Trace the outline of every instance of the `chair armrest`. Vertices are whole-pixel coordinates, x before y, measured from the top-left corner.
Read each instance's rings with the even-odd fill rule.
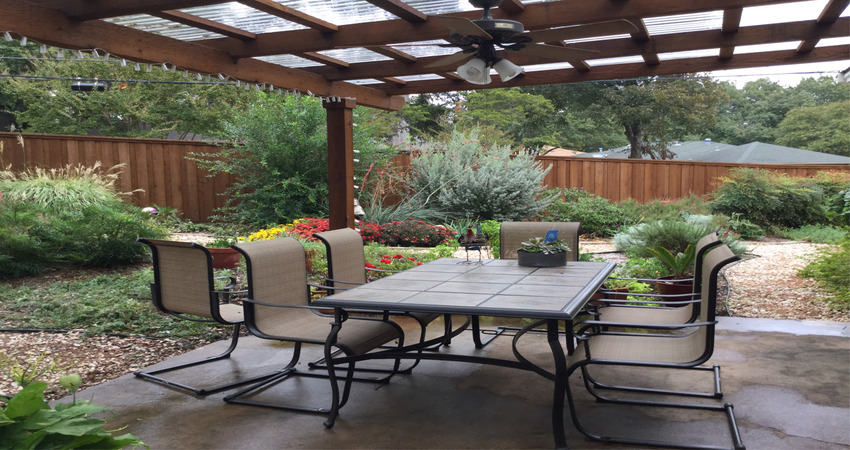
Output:
[[[637,278],[617,277],[609,277],[606,279],[617,280],[627,280],[631,281],[650,282],[667,281],[672,282],[689,281],[693,281],[693,278],[669,279],[662,280],[656,279]]]
[[[324,278],[326,282],[333,282],[334,284],[338,283],[342,284],[346,284],[354,286],[358,286],[363,284],[365,283],[355,282],[351,282],[333,279],[328,278]],[[335,287],[327,286],[325,287],[340,289],[347,289],[349,288],[339,287]]]

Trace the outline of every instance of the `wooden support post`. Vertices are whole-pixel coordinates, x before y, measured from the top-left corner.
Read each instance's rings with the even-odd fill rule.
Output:
[[[329,214],[329,226],[330,230],[344,228],[355,228],[354,207],[354,171],[353,126],[353,108],[357,105],[354,99],[342,99],[338,101],[331,101],[323,103],[327,114],[327,118]]]

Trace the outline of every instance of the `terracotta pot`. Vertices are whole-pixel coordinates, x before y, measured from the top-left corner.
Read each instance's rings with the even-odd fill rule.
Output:
[[[656,280],[656,289],[660,295],[668,295],[689,294],[693,293],[693,281],[670,281],[677,277],[671,276],[667,277],[661,277]],[[694,295],[689,296],[676,297],[673,299],[668,299],[668,301],[688,301],[694,299]],[[665,303],[664,301],[659,303]]]
[[[207,248],[213,258],[213,267],[219,269],[234,269],[243,255],[236,250],[231,248]]]
[[[562,252],[549,254],[545,254],[541,252],[529,252],[522,250],[517,250],[517,257],[518,265],[522,266],[539,267],[551,267],[566,266],[566,252]]]

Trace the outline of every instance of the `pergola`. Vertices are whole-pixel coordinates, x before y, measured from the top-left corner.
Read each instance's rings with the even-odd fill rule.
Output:
[[[615,79],[794,64],[850,60],[850,17],[841,17],[850,0],[799,2],[786,0],[502,0],[493,17],[521,22],[527,31],[572,27],[625,18],[636,26],[633,32],[622,36],[577,32],[583,39],[549,42],[545,44],[595,51],[592,57],[555,60],[514,52],[506,58],[527,70],[525,74],[504,83],[497,78],[487,86],[470,84],[456,74],[454,66],[432,66],[435,61],[459,50],[424,44],[446,43],[450,31],[432,15],[480,19],[482,14],[465,0],[250,0],[223,2],[218,0],[3,0],[0,4],[0,33],[66,49],[104,52],[133,62],[159,64],[198,74],[218,76],[271,89],[324,97],[328,120],[330,213],[331,229],[354,225],[352,110],[356,104],[396,111],[404,105],[404,95],[477,89]],[[743,16],[786,7],[791,3],[818,4],[810,19],[787,22],[762,21],[755,25],[741,26]]]

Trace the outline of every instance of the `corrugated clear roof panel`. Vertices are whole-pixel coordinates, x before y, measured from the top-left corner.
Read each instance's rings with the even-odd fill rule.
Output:
[[[740,46],[735,47],[734,55],[737,55],[772,51],[791,50],[795,50],[799,44],[800,41],[790,41],[786,42]]]
[[[825,47],[839,45],[850,45],[850,37],[846,36],[844,37],[829,38],[821,39],[815,47]],[[847,57],[850,58],[850,56]]]
[[[613,65],[618,64],[641,63],[645,62],[641,56],[626,56],[628,57],[604,58],[605,59],[588,60],[586,61],[588,65],[592,67],[598,66]]]
[[[722,28],[723,11],[711,11],[702,13],[664,16],[646,18],[644,22],[648,31],[651,36],[718,29]]]
[[[315,67],[324,65],[319,63],[292,55],[277,55],[273,56],[269,56],[257,57],[256,59],[270,63],[279,65],[290,68],[294,68]]]
[[[147,15],[133,15],[114,18],[104,20],[119,25],[143,31],[157,34],[184,41],[192,41],[196,40],[220,38],[224,36],[219,34],[184,25]]]
[[[717,56],[719,55],[719,48],[715,48],[711,49],[706,49],[700,50],[679,52],[659,53],[658,58],[662,61],[674,60],[681,59]]]

